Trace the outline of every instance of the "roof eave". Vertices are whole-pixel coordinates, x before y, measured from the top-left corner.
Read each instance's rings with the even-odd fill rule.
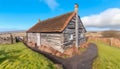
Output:
[[[59,32],[63,32],[69,23],[70,21],[76,13],[74,11],[73,14],[68,18],[63,27]]]

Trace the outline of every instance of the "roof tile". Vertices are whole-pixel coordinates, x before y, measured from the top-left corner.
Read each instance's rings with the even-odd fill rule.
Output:
[[[62,32],[68,24],[69,22],[75,14],[74,12],[69,12],[71,13],[67,13],[56,17],[52,18],[39,22],[27,31],[28,32],[37,32],[35,33],[40,32]]]

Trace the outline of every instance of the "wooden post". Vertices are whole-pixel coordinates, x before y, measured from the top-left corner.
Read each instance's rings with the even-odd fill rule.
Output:
[[[28,42],[28,33],[26,33],[25,42]]]
[[[10,33],[11,43],[12,45],[13,43],[13,37],[12,33]]]
[[[75,30],[76,39],[75,45],[78,49],[79,44],[79,40],[78,33],[78,4],[75,4],[75,8],[76,18],[76,22],[75,27],[76,25]]]

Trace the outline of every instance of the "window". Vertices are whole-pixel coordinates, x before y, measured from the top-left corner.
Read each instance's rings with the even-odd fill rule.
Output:
[[[84,38],[84,33],[81,33],[80,36],[82,38]]]
[[[70,34],[69,40],[73,40],[73,34]]]

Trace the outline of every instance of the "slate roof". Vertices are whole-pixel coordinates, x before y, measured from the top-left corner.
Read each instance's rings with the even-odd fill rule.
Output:
[[[70,12],[65,14],[52,18],[39,22],[27,31],[28,32],[32,32],[36,33],[43,32],[49,33],[50,32],[60,32],[64,31],[64,30],[72,18],[74,15],[75,17],[75,12]]]

